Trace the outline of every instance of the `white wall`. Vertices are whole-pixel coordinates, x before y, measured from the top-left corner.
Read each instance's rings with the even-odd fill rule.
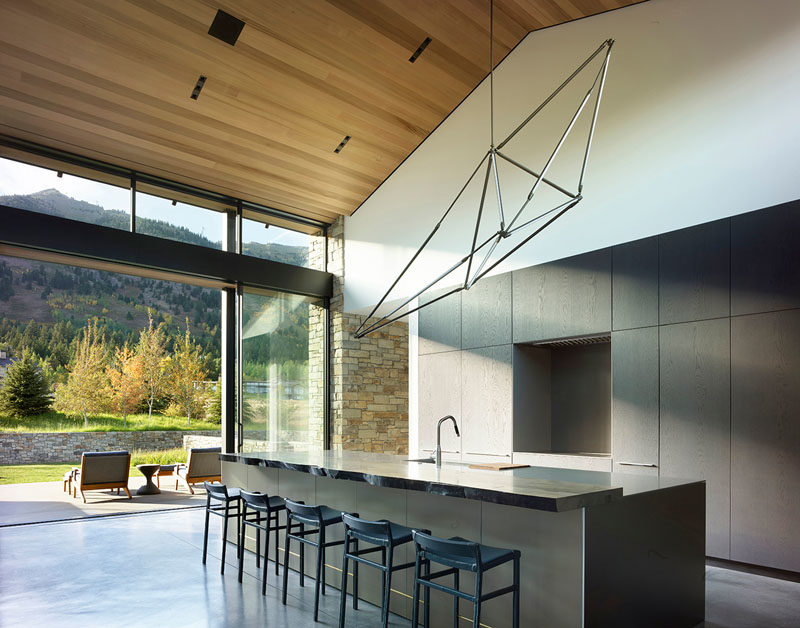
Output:
[[[585,200],[496,270],[503,272],[800,198],[797,156],[800,145],[800,2],[794,0],[652,0],[634,6],[530,34],[495,71],[495,122],[497,139],[512,129],[600,43],[610,37],[616,40],[584,190]],[[345,309],[357,312],[375,303],[423,240],[488,147],[488,84],[486,80],[345,223]],[[466,202],[456,208],[409,280],[392,297],[400,297],[469,250],[480,185],[473,185]],[[519,139],[508,150],[538,168],[553,139],[540,144],[534,140],[558,135],[553,116],[569,117],[573,105],[563,102],[553,111],[544,128]],[[528,182],[506,176],[504,197],[528,191]],[[581,148],[574,142],[558,158],[566,158],[554,174],[562,176]]]

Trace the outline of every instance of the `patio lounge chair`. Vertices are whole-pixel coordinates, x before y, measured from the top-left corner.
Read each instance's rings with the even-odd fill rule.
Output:
[[[72,479],[73,487],[73,497],[77,497],[77,492],[80,492],[84,503],[86,502],[84,491],[116,488],[119,495],[119,489],[123,489],[130,500],[131,496],[128,486],[131,454],[127,451],[112,451],[110,452],[85,452],[82,456],[80,469],[74,471]]]
[[[195,494],[191,485],[206,482],[221,482],[221,463],[219,457],[222,447],[211,447],[209,448],[189,448],[187,464],[176,463],[175,473],[176,477],[176,491],[179,481],[183,482],[192,494]]]

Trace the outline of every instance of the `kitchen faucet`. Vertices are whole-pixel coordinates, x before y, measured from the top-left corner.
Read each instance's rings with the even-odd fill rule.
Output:
[[[440,468],[442,464],[441,437],[441,426],[444,421],[448,420],[452,420],[456,436],[460,437],[458,426],[455,418],[451,414],[443,417],[438,421],[437,428],[437,441],[435,455],[435,463],[437,468]]]

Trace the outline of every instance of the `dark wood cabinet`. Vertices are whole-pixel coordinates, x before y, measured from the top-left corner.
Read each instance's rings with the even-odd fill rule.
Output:
[[[800,225],[800,200],[796,202],[765,210],[736,216],[731,219],[731,314],[736,315],[767,312],[800,307]]]
[[[512,424],[512,344],[490,347],[462,351],[462,367],[461,404],[463,421],[462,426],[462,454],[468,458],[478,454],[510,457],[512,450],[513,429]]]
[[[720,558],[729,558],[730,522],[730,447],[730,319],[720,319],[664,326],[660,328],[660,471],[663,476],[702,479],[706,481],[706,554]]]
[[[611,328],[611,249],[603,249],[577,256],[513,272],[513,337],[515,343],[530,342],[567,337],[609,332]]]
[[[461,348],[461,292],[448,296],[420,309],[418,315],[419,354],[425,354],[457,350]],[[434,291],[429,295],[422,295],[419,299],[420,305],[431,301],[440,295],[446,293],[449,289]]]
[[[436,445],[436,424],[441,417],[452,414],[461,425],[462,420],[461,405],[461,388],[462,382],[461,351],[453,351],[418,356],[418,437],[420,453],[431,453]],[[446,452],[461,451],[460,439],[455,436],[453,430],[442,430],[442,447]],[[416,451],[410,454],[417,455]]]
[[[512,340],[511,333],[511,291],[512,285],[511,272],[505,274],[483,278],[468,290],[462,291],[462,348],[468,349],[506,344],[510,344]]]
[[[726,219],[704,224],[659,236],[659,297],[660,325],[724,317],[730,315],[730,222]]]
[[[659,453],[659,331],[657,326],[613,332],[611,345],[612,367],[612,418],[611,423],[613,468],[615,472],[651,475],[658,475]]]
[[[800,431],[800,309],[736,317],[731,320],[732,355],[731,386],[732,467],[731,499],[731,559],[794,571],[800,571]]]
[[[613,312],[613,330],[619,330],[658,325],[659,308],[658,303],[658,237],[652,237],[613,247],[613,267],[612,290]]]

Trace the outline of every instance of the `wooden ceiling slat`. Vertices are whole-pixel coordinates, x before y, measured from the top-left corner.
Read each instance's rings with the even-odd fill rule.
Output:
[[[0,5],[0,130],[9,134],[243,198],[328,222],[338,215],[351,213],[485,76],[488,70],[489,0],[169,0],[4,0]],[[495,63],[531,30],[630,4],[640,0],[495,0]],[[247,22],[235,47],[208,36],[208,26],[219,7]],[[198,101],[188,98],[195,81],[201,73],[208,78]],[[414,65],[407,59],[425,37],[433,38],[429,46]],[[353,138],[339,155],[332,152],[345,134]]]

